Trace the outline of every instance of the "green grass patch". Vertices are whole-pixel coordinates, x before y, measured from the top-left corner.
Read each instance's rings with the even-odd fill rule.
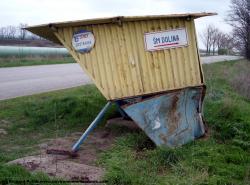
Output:
[[[204,65],[205,76],[207,81],[207,86],[208,90],[206,96],[204,110],[205,118],[212,130],[214,137],[221,142],[226,143],[235,144],[242,147],[244,149],[250,151],[250,99],[239,91],[234,88],[232,84],[232,80],[238,75],[242,74],[242,70],[238,70],[238,66],[243,66],[248,67],[250,62],[244,61],[235,61],[233,62],[226,62],[218,63],[211,65]],[[250,87],[250,83],[246,85],[242,80],[242,83],[239,82],[239,88],[243,88],[248,85]],[[246,74],[245,79],[249,75],[245,73]]]
[[[170,184],[198,184],[202,185],[215,184],[227,185],[250,184],[250,102],[248,96],[246,96],[247,83],[235,83],[240,80],[235,78],[241,73],[241,79],[247,79],[248,72],[242,73],[242,68],[247,68],[250,64],[246,61],[234,61],[232,62],[224,62],[206,65],[203,65],[207,87],[207,91],[204,106],[204,113],[205,119],[209,127],[210,137],[206,140],[197,140],[177,149],[172,149],[156,147],[148,137],[142,132],[128,134],[119,138],[111,149],[105,152],[100,154],[99,164],[106,168],[105,180],[110,184]],[[87,85],[87,86],[75,88],[8,100],[0,102],[0,128],[6,131],[8,135],[0,135],[0,177],[6,177],[11,176],[26,179],[38,179],[49,178],[41,174],[31,174],[22,168],[15,166],[5,166],[4,163],[17,158],[27,155],[31,155],[38,152],[38,144],[45,142],[48,138],[62,137],[72,132],[83,130],[95,117],[104,105],[107,102],[94,85]],[[107,114],[105,119],[115,114],[117,114],[114,107]]]
[[[137,138],[145,138],[142,133],[138,134],[131,134],[125,137],[119,139],[116,143],[115,147],[103,154],[100,163],[106,167],[107,171],[105,178],[111,184],[145,184],[170,184],[168,185],[177,184],[244,184],[249,181],[250,159],[249,153],[237,146],[221,144],[212,139],[205,141],[197,141],[176,149],[159,148],[151,149],[145,148],[138,151],[137,146],[141,144],[141,139]]]
[[[36,174],[31,174],[21,167],[15,166],[9,166],[3,165],[7,162],[27,155],[39,154],[39,149],[38,144],[46,142],[49,138],[63,137],[73,132],[80,131],[86,128],[95,117],[105,104],[106,100],[104,98],[94,85],[86,85],[86,86],[36,95],[18,98],[2,101],[0,103],[0,128],[5,130],[8,134],[4,135],[0,135],[0,180],[12,179],[15,178],[21,180],[30,180],[34,179],[39,180],[48,180],[47,176],[40,173]],[[113,114],[113,109],[111,108],[105,117],[107,117]],[[102,121],[104,122],[106,118]]]
[[[206,65],[203,66],[204,70],[207,87],[207,92],[204,104],[204,109],[205,119],[208,125],[211,136],[206,140],[197,140],[177,149],[159,148],[153,148],[146,136],[142,133],[129,135],[119,139],[115,144],[114,148],[102,154],[100,162],[107,170],[105,178],[110,184],[170,184],[168,185],[177,184],[212,184],[231,185],[250,184],[250,101],[233,87],[231,80],[242,71],[236,69],[238,65],[248,66],[247,61],[234,61],[232,62],[225,62]]]
[[[43,173],[38,172],[36,173],[31,173],[22,167],[17,165],[1,165],[0,163],[0,183],[4,185],[6,184],[7,185],[12,184],[10,185],[27,184],[46,184],[50,185],[61,184],[66,185],[69,183],[65,183],[60,179],[51,178]]]
[[[36,151],[37,144],[46,139],[64,136],[72,132],[82,130],[88,126],[105,104],[106,100],[96,88],[94,85],[86,85],[86,86],[64,90],[41,94],[39,95],[30,96],[9,100],[1,101],[0,106],[0,128],[2,128],[9,134],[5,135],[1,135],[0,143],[1,147],[0,148],[1,152],[7,155],[13,159],[20,157],[29,152],[32,154],[32,150]],[[109,112],[106,116],[110,116]],[[110,111],[111,114],[112,109]]]
[[[23,57],[19,58],[13,57],[15,58],[9,57],[2,57],[4,58],[0,58],[0,67],[14,67],[25,66],[42,65],[56,64],[60,64],[75,63],[75,60],[71,57],[54,57],[56,58],[51,57],[47,58],[48,57]]]

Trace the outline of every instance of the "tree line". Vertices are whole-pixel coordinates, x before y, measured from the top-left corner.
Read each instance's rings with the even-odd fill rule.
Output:
[[[233,30],[229,34],[221,32],[219,29],[212,25],[208,25],[204,31],[202,32],[201,37],[202,41],[206,48],[206,54],[211,56],[211,54],[215,55],[217,49],[218,54],[231,54],[236,51],[237,52],[244,56],[250,61],[250,0],[231,0],[230,10],[229,10],[226,18],[225,19],[226,23],[232,26]]]
[[[28,26],[28,25],[24,23],[21,23],[17,26],[13,26],[11,25],[3,27],[0,27],[0,39],[13,40],[41,40],[44,39],[40,37],[22,28],[24,28]]]
[[[202,41],[206,48],[206,54],[209,55],[218,53],[219,54],[232,54],[236,51],[243,55],[250,60],[250,0],[231,0],[231,5],[226,18],[225,19],[226,22],[233,27],[232,33],[224,33],[217,28],[213,25],[208,25],[206,29],[202,32],[201,37]],[[18,39],[22,40],[33,39],[42,39],[42,38],[29,32],[23,28],[29,25],[21,23],[19,26],[12,26],[0,27],[0,39]]]
[[[227,21],[233,28],[233,36],[235,41],[235,45],[239,51],[241,51],[244,56],[249,60],[250,60],[250,0],[231,0],[231,3],[230,10],[226,19],[226,23]]]
[[[205,47],[206,55],[214,55],[218,53],[219,54],[233,54],[235,51],[234,39],[232,36],[232,34],[225,33],[220,30],[220,29],[215,27],[214,25],[210,24],[203,30],[202,34],[200,34],[201,40],[203,43]]]

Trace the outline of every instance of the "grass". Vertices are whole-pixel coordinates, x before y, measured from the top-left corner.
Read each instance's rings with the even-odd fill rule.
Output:
[[[28,172],[20,167],[14,166],[7,167],[3,164],[9,161],[28,155],[39,154],[39,149],[38,145],[47,141],[51,138],[67,136],[69,134],[86,128],[104,105],[106,101],[94,85],[85,85],[87,86],[36,95],[13,99],[11,100],[1,101],[0,106],[0,128],[6,131],[8,135],[0,135],[0,179],[6,177],[24,177],[20,179],[34,178],[43,179],[44,175],[40,178],[40,175],[26,175]],[[107,115],[108,116],[113,112],[111,108]]]
[[[62,56],[58,57],[23,57],[19,58],[13,57],[0,57],[0,68],[3,67],[14,67],[25,66],[42,65],[56,64],[60,64],[75,63],[75,60],[71,57],[65,57]]]
[[[17,184],[49,184],[47,185],[62,184],[66,185],[69,183],[66,183],[60,182],[60,179],[54,179],[50,178],[46,175],[42,173],[34,173],[32,174],[23,168],[19,166],[15,165],[9,166],[3,166],[0,162],[0,183],[3,185],[7,185],[12,184],[10,185]],[[57,181],[57,183],[52,182],[54,181]]]
[[[233,68],[229,69],[232,71],[225,71],[225,75],[230,79],[230,83],[234,89],[236,91],[240,94],[248,99],[250,99],[250,62],[244,61],[246,62],[241,62],[236,64]],[[234,74],[232,77],[231,74]]]
[[[219,144],[215,140],[211,139],[204,141],[197,141],[189,144],[177,149],[157,148],[150,150],[146,148],[139,150],[137,148],[140,143],[140,137],[144,137],[142,133],[140,134],[131,134],[118,140],[114,148],[102,155],[101,163],[107,168],[106,180],[111,184],[170,184],[168,185],[177,184],[246,184],[249,179],[249,166],[250,160],[249,153],[239,147],[232,145]]]
[[[177,149],[173,150],[165,148],[152,147],[152,143],[143,133],[137,134],[132,134],[119,139],[113,148],[101,155],[100,163],[107,169],[105,179],[111,184],[170,184],[168,185],[177,184],[214,184],[229,185],[250,184],[250,102],[248,98],[241,89],[249,88],[249,84],[243,83],[238,84],[245,87],[235,88],[233,85],[236,75],[242,74],[242,70],[237,70],[239,66],[249,66],[249,62],[245,61],[235,61],[231,62],[225,62],[206,65],[203,66],[207,85],[207,93],[204,104],[204,113],[205,119],[209,127],[210,137],[206,139],[197,140]],[[247,80],[249,72],[242,78]]]
[[[245,94],[245,89],[249,88],[247,83],[240,83],[238,87],[233,86],[238,79],[234,79],[243,72],[239,69],[250,65],[247,61],[236,61],[203,65],[207,87],[207,92],[204,104],[204,115],[210,131],[210,138],[197,140],[177,149],[160,148],[155,146],[147,137],[143,132],[137,133],[131,133],[119,138],[111,149],[105,152],[100,154],[99,164],[106,168],[105,180],[110,184],[212,184],[236,184],[250,184],[250,100]],[[23,179],[44,179],[49,178],[43,174],[31,174],[22,168],[17,166],[7,166],[3,164],[9,161],[27,155],[38,153],[38,144],[46,142],[50,138],[58,136],[65,136],[70,133],[81,130],[87,126],[95,117],[98,112],[104,105],[106,101],[93,84],[87,86],[37,95],[13,99],[0,102],[0,128],[6,131],[8,135],[0,135],[0,178],[12,176]],[[113,114],[116,114],[113,107],[108,113],[105,119]],[[241,79],[248,78],[248,72],[245,72]]]
[[[0,137],[1,154],[8,156],[9,159],[14,159],[22,156],[28,152],[32,152],[37,146],[40,143],[44,140],[58,136],[64,136],[72,132],[81,130],[89,124],[95,117],[100,110],[104,105],[106,101],[94,85],[86,85],[86,86],[36,95],[19,98],[3,101],[0,104],[0,127],[6,130],[8,134]]]

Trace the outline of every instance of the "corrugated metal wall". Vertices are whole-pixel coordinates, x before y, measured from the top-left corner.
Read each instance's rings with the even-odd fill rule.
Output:
[[[191,86],[201,85],[203,83],[201,67],[198,54],[195,29],[193,20],[188,20],[185,18],[171,18],[146,21],[124,22],[120,25],[116,24],[104,24],[80,27],[74,27],[60,28],[56,34],[59,39],[66,47],[81,66],[92,78],[96,85],[107,99],[115,99],[170,90]],[[144,33],[179,28],[187,28],[189,42],[189,46],[180,48],[167,49],[158,51],[151,52],[145,51],[144,44]],[[75,52],[71,44],[73,33],[81,29],[92,31],[95,37],[95,45],[91,52],[83,54]]]

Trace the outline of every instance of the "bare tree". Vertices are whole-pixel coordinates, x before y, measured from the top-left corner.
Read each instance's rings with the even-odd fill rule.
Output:
[[[220,31],[219,31],[217,35],[217,42],[216,40],[217,49],[219,50],[223,48],[222,46],[223,40],[224,39],[226,34]]]
[[[237,45],[236,41],[233,35],[234,34],[226,34],[225,40],[224,43],[225,48],[227,49],[229,54],[233,54],[233,53],[236,48],[235,46]]]
[[[1,27],[0,30],[0,38],[2,38],[2,39],[6,37],[6,28],[5,27]]]
[[[213,46],[213,50],[215,50],[215,45],[216,47],[215,43],[217,42],[214,41],[215,37],[215,32],[216,34],[217,30],[213,25],[208,25],[200,36],[201,36],[202,41],[206,48],[206,54],[209,55],[210,55],[211,51],[211,47]]]
[[[222,33],[224,32],[219,31],[217,35],[216,43],[218,51],[218,53],[222,50],[226,50],[226,54],[232,54],[234,49],[235,49],[235,45],[238,45],[235,43],[234,36],[233,38],[232,34]]]
[[[24,28],[28,26],[27,24],[20,23],[19,28],[19,35],[21,40],[23,40],[27,37],[28,33],[27,30],[23,29]]]
[[[8,26],[4,27],[4,38],[9,39],[13,39],[15,34],[15,27],[11,26]]]
[[[22,23],[18,25],[20,26],[13,26],[11,25],[3,27],[0,27],[0,38],[3,39],[18,39],[23,40],[27,39],[36,40],[42,40],[44,39],[24,29],[22,29],[26,27],[29,25],[25,24]]]
[[[246,58],[250,60],[250,0],[231,0],[231,9],[228,14],[228,18],[226,20],[232,27],[233,25],[233,35],[238,48],[239,49],[242,51]]]
[[[220,32],[218,28],[213,27],[211,34],[211,43],[213,55],[215,55],[215,51],[217,47],[217,42],[219,35]]]
[[[12,26],[7,26],[6,30],[7,28],[7,38],[10,39],[14,39],[15,37],[16,31],[16,27]]]

